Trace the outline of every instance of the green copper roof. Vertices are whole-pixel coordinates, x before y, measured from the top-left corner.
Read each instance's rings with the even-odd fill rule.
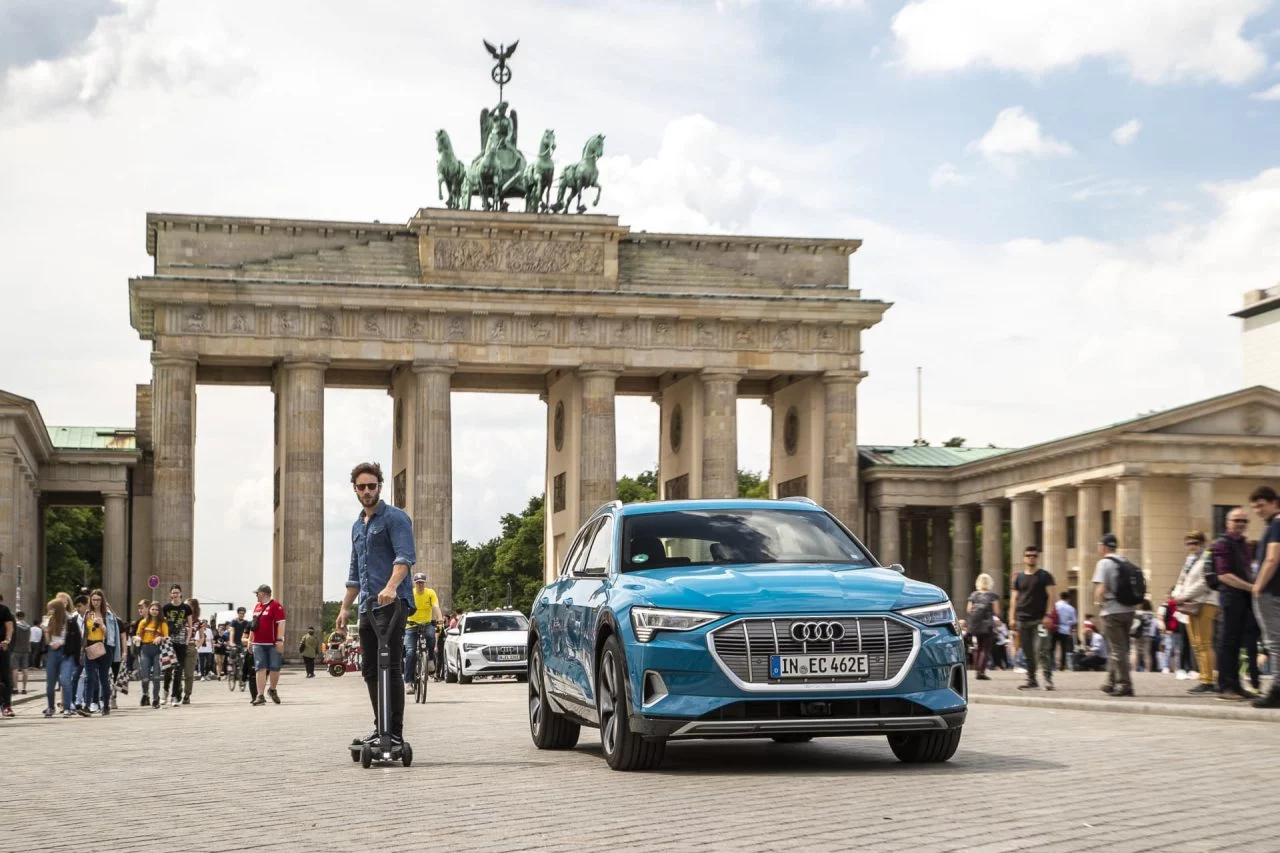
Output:
[[[1014,448],[973,447],[892,446],[861,446],[859,450],[861,459],[868,465],[874,467],[953,467],[978,461],[1010,452]]]
[[[105,427],[63,426],[48,426],[48,432],[52,443],[57,450],[108,450],[131,451],[136,450],[136,435],[133,429]]]

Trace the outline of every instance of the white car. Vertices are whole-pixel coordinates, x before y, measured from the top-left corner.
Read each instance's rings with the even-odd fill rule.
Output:
[[[518,681],[527,680],[527,662],[526,657],[529,622],[525,615],[513,610],[469,612],[460,617],[458,627],[447,629],[445,643],[445,681],[468,684],[477,676],[515,675]]]

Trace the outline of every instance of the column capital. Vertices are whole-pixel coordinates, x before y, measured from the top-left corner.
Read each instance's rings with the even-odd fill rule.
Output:
[[[986,508],[998,508],[1002,509],[1006,499],[998,498],[991,498],[980,502],[980,506]]]
[[[869,374],[865,371],[855,370],[829,370],[821,374],[822,381],[827,384],[851,382],[857,384]]]
[[[1012,495],[1009,499],[1014,503],[1026,503],[1037,499],[1041,496],[1034,492],[1028,492]]]
[[[294,355],[285,357],[278,362],[279,367],[285,369],[291,369],[298,368],[327,369],[331,361],[330,357],[326,355],[306,356],[308,355]]]
[[[623,365],[598,363],[596,364],[583,364],[577,368],[577,374],[581,377],[585,377],[589,376],[617,378],[625,371]]]
[[[102,495],[104,502],[108,500],[125,500],[128,498],[128,494],[123,491],[104,491]]]
[[[412,362],[409,369],[415,374],[439,374],[452,375],[457,370],[457,362],[453,360],[429,359],[419,359]]]
[[[1188,480],[1192,483],[1215,483],[1219,478],[1215,476],[1198,474],[1196,475],[1189,475]]]
[[[1068,486],[1057,485],[1038,490],[1039,495],[1046,497],[1050,495],[1065,495],[1070,490]]]
[[[153,366],[176,367],[195,367],[198,361],[197,356],[183,353],[172,353],[157,351],[151,352],[151,362]]]
[[[707,367],[699,370],[699,375],[704,381],[711,380],[737,381],[748,372],[745,368],[729,367]]]
[[[962,517],[971,515],[972,511],[969,505],[956,505],[951,508],[953,517]]]
[[[900,512],[905,508],[905,504],[898,504],[890,503],[888,504],[879,504],[874,508],[878,512],[883,512],[887,511],[896,512]]]

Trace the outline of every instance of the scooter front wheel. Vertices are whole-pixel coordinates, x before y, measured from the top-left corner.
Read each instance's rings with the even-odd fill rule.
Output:
[[[360,754],[360,762],[363,768],[367,769],[372,766],[373,758],[373,751],[369,744],[364,744],[361,749]]]

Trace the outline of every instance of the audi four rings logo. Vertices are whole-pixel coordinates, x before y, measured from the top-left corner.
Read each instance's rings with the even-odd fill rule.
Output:
[[[791,624],[790,632],[793,639],[797,641],[808,642],[828,642],[842,639],[845,635],[845,630],[843,624],[839,622],[795,622]]]

